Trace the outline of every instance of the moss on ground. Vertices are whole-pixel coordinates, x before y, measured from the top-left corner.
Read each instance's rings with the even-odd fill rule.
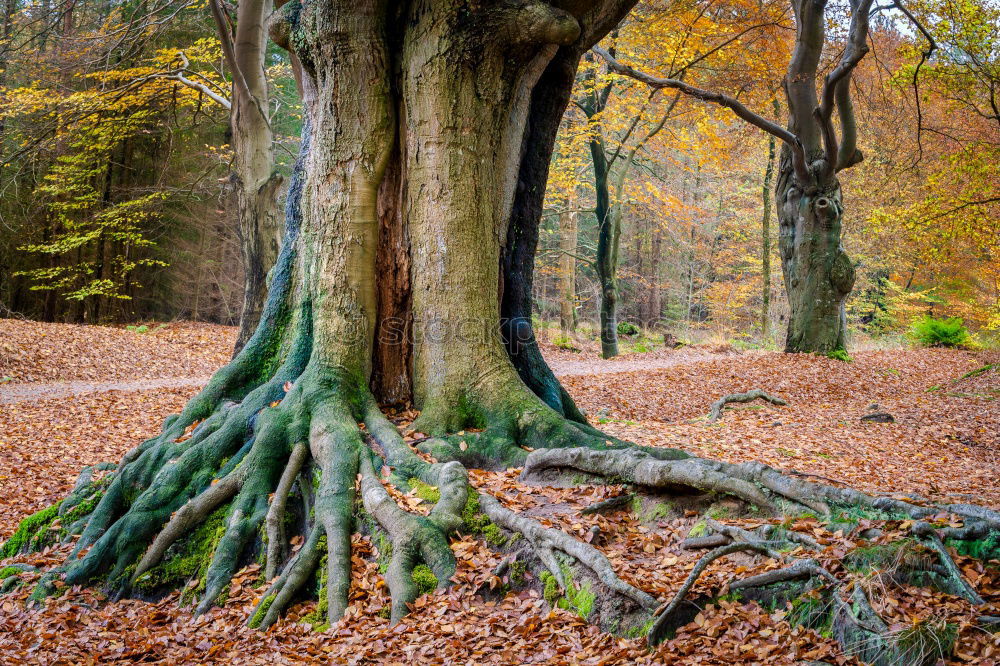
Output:
[[[946,540],[946,545],[953,548],[960,554],[986,561],[991,560],[1000,560],[1000,534],[993,532],[984,539],[969,541]]]
[[[525,576],[527,572],[527,565],[524,561],[516,560],[510,564],[508,576],[509,586],[513,589],[519,588],[524,585],[526,579]]]
[[[478,495],[474,492],[470,492],[462,514],[463,525],[466,531],[472,534],[480,536],[489,543],[497,547],[502,547],[508,543],[509,539],[502,529],[491,521],[488,516],[481,511]]]
[[[935,562],[935,557],[927,548],[913,539],[905,538],[881,545],[862,547],[856,548],[844,557],[844,567],[851,571],[863,573],[874,570],[884,571],[897,569],[904,566],[909,569],[924,569],[931,565]]]
[[[635,625],[631,627],[624,632],[624,637],[631,639],[639,639],[645,637],[656,621],[656,617],[652,617],[644,623]]]
[[[10,557],[28,550],[35,550],[54,540],[54,535],[49,535],[49,527],[58,517],[58,511],[62,500],[23,519],[13,534],[0,548],[0,559]]]
[[[855,505],[840,505],[832,504],[830,518],[826,523],[827,529],[833,532],[840,530],[846,534],[856,527],[863,520],[881,521],[900,520],[907,520],[909,516],[899,513],[886,512],[880,510],[862,507]]]
[[[548,571],[543,571],[540,577],[543,584],[543,597],[550,606],[573,611],[586,620],[592,611],[596,596],[592,590],[589,582],[584,582],[582,586],[577,587],[573,580],[571,568],[563,564],[560,566],[563,577],[568,587],[562,591],[556,578]]]
[[[818,589],[813,589],[791,601],[791,607],[788,614],[788,620],[793,626],[800,625],[814,630],[827,639],[832,637],[833,614],[832,609],[832,601]]]
[[[958,633],[957,625],[940,620],[928,619],[917,622],[895,634],[893,641],[898,659],[896,663],[906,664],[914,666],[930,666],[948,659],[953,655]]]

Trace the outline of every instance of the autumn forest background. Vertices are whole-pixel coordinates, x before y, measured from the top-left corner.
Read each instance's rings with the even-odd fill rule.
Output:
[[[210,15],[201,3],[75,1],[63,3],[4,1],[0,61],[0,315],[51,321],[105,323],[184,319],[233,324],[242,304],[242,272],[232,190],[228,99],[232,83]],[[626,349],[642,352],[668,336],[681,342],[732,341],[741,346],[781,347],[787,314],[771,192],[780,143],[716,105],[609,72],[603,59],[586,56],[561,129],[550,175],[534,284],[535,311],[541,336],[569,349],[595,336],[601,290],[597,272],[598,190],[603,187],[621,236],[616,242],[618,318],[646,331],[626,338]],[[869,54],[855,70],[852,86],[863,162],[841,175],[846,209],[841,237],[858,275],[846,309],[853,342],[872,339],[894,345],[920,316],[961,317],[977,345],[995,345],[1000,324],[1000,111],[1000,7],[988,0],[924,0],[906,5],[919,23],[892,9],[873,17]],[[795,34],[790,5],[780,0],[660,1],[643,1],[602,45],[634,68],[727,94],[780,124],[785,117],[782,82]],[[271,44],[266,57],[276,171],[287,176],[299,142],[301,110],[287,53]],[[829,10],[833,45],[847,32],[847,5]],[[597,152],[605,157],[603,186],[594,167]],[[829,67],[838,55],[828,48]]]

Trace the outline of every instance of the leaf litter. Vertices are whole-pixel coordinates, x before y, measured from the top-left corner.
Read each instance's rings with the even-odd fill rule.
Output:
[[[652,652],[642,640],[611,636],[566,609],[550,609],[536,580],[497,599],[482,592],[498,585],[494,572],[504,556],[470,534],[452,541],[459,568],[450,589],[417,598],[410,615],[394,627],[379,615],[389,600],[370,539],[355,534],[350,611],[342,621],[321,633],[302,620],[315,610],[316,601],[301,602],[265,634],[244,625],[261,593],[259,565],[251,565],[234,576],[225,605],[197,618],[178,604],[179,592],[154,602],[131,599],[111,603],[94,588],[70,588],[38,609],[25,607],[30,584],[0,599],[0,662],[60,664],[117,663],[379,663],[734,664],[856,663],[829,638],[789,622],[787,609],[766,610],[755,604],[718,599]],[[648,371],[575,375],[563,380],[578,402],[608,433],[641,443],[682,448],[696,454],[735,461],[756,459],[780,468],[843,482],[867,491],[915,492],[932,498],[1000,505],[997,452],[1000,412],[993,396],[1000,381],[994,369],[963,379],[966,373],[998,361],[997,353],[897,350],[858,353],[850,364],[818,357],[731,353]],[[0,406],[0,539],[7,537],[23,516],[56,501],[69,491],[81,466],[116,459],[139,441],[156,433],[163,418],[179,409],[195,389],[112,392]],[[621,578],[664,600],[673,596],[701,554],[679,547],[697,518],[679,510],[659,515],[631,507],[605,514],[580,515],[585,507],[627,491],[622,486],[581,484],[571,488],[527,486],[517,482],[518,471],[474,471],[471,483],[496,495],[503,503],[593,543],[606,554]],[[894,584],[881,592],[877,610],[895,628],[927,620],[946,621],[958,628],[957,647],[950,663],[998,663],[1000,649],[996,637],[973,624],[978,613],[1000,614],[1000,568],[957,555],[957,561],[988,607],[974,610],[964,600],[926,589]],[[98,335],[75,370],[73,354],[56,349],[66,338],[55,325],[39,325],[50,343],[33,342],[32,360],[2,361],[30,380],[75,377],[97,380],[130,377],[115,361],[100,375],[99,358],[116,358],[125,332]],[[690,595],[722,595],[731,580],[778,567],[777,562],[733,556],[713,562]],[[219,327],[203,339],[181,326],[175,340],[193,356],[186,367],[211,369],[228,359],[232,331]],[[712,427],[703,418],[710,404],[723,394],[760,387],[789,400],[789,407],[735,407]],[[815,557],[835,573],[858,536],[832,532],[804,518],[791,527],[808,533],[824,547]],[[173,346],[150,345],[142,378],[176,374]],[[8,560],[46,567],[62,562],[71,546],[63,545]],[[391,492],[404,509],[425,513],[430,506],[411,493]],[[864,424],[859,419],[874,406],[895,416],[895,424]],[[903,535],[905,525],[882,521],[881,542]],[[749,529],[768,519],[722,519]],[[20,574],[29,584],[39,573]]]

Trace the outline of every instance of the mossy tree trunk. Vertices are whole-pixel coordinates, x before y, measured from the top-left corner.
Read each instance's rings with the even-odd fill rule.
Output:
[[[853,264],[840,243],[844,208],[838,172],[862,161],[862,154],[857,148],[856,122],[850,91],[853,70],[867,52],[868,26],[871,3],[867,0],[852,1],[852,15],[847,46],[837,67],[823,79],[822,99],[817,91],[818,70],[825,41],[825,2],[793,0],[797,34],[796,45],[789,63],[785,87],[788,110],[788,129],[798,142],[783,146],[775,199],[779,224],[779,247],[790,310],[785,351],[829,353],[846,349],[845,302],[853,287],[855,276]],[[832,117],[835,107],[840,121],[840,138],[835,133]]]
[[[99,579],[117,595],[175,586],[196,552],[200,612],[214,604],[237,567],[256,550],[266,554],[266,572],[277,575],[253,622],[269,625],[298,594],[325,556],[323,601],[327,619],[336,620],[346,609],[350,570],[350,536],[360,511],[393,545],[387,578],[397,619],[417,593],[411,573],[421,563],[445,586],[456,566],[445,536],[461,525],[468,489],[465,468],[453,459],[493,466],[523,461],[530,446],[590,444],[604,446],[608,438],[589,427],[534,348],[533,367],[508,352],[501,337],[500,308],[530,324],[530,279],[547,163],[579,55],[619,20],[631,2],[600,3],[574,15],[544,3],[494,2],[471,6],[458,0],[426,0],[409,3],[288,2],[269,18],[270,36],[299,62],[305,116],[302,146],[289,190],[285,235],[258,327],[240,351],[181,412],[166,421],[161,434],[128,452],[89,510],[71,559],[38,587],[43,593],[55,575],[75,584]],[[415,454],[381,412],[375,395],[406,402],[410,389],[422,414],[415,426],[436,437],[423,445],[441,461],[430,465]],[[414,479],[439,487],[441,496],[429,519],[399,510],[374,475],[388,462],[393,482],[404,487]],[[283,513],[298,523],[307,545],[289,557]],[[411,319],[412,345],[382,335],[398,316]],[[566,81],[564,86],[535,90],[542,76]],[[474,426],[482,428],[475,437],[453,434]],[[523,242],[507,242],[513,225]],[[503,267],[501,255],[520,258]]]

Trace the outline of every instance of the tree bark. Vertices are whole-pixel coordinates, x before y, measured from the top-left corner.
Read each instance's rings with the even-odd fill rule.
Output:
[[[229,27],[221,14],[221,9],[215,4],[217,24],[233,79],[230,120],[233,154],[233,166],[229,181],[234,218],[244,271],[244,293],[234,357],[242,348],[256,329],[267,295],[267,273],[274,264],[281,242],[282,231],[277,208],[277,196],[282,179],[274,170],[273,135],[267,113],[269,99],[264,60],[267,43],[264,21],[271,10],[271,0],[249,0],[238,3],[235,35],[230,36]]]
[[[575,331],[577,322],[576,311],[576,258],[578,234],[577,213],[571,210],[567,210],[560,214],[559,221],[560,239],[559,280],[560,328],[565,336]],[[567,201],[567,209],[572,205]]]
[[[771,263],[771,190],[774,173],[775,151],[776,153],[775,137],[770,136],[768,143],[768,159],[762,186],[763,212],[762,217],[762,285],[761,330],[762,336],[766,339],[770,334]]]
[[[602,357],[606,359],[619,355],[617,327],[617,299],[618,295],[617,276],[617,240],[610,205],[609,184],[610,170],[604,147],[603,139],[599,137],[590,141],[590,148],[593,164],[596,202],[595,211],[598,222],[598,233],[597,254],[595,263],[600,287],[599,326],[602,351]]]
[[[648,280],[649,278],[649,288],[646,306],[646,316],[643,323],[646,328],[651,329],[657,326],[661,318],[662,306],[660,271],[662,256],[663,233],[659,221],[654,221],[651,231]]]
[[[551,408],[564,415],[582,422],[583,418],[542,357],[531,324],[534,260],[538,239],[538,232],[544,201],[544,188],[537,187],[538,183],[547,181],[551,155],[559,125],[569,100],[579,60],[580,46],[561,47],[546,66],[532,92],[522,141],[519,149],[521,153],[513,202],[510,213],[502,259],[503,281],[501,291],[501,325],[508,355],[523,382]],[[580,42],[588,38],[582,35]]]
[[[553,119],[566,88],[540,88],[547,72],[570,82],[577,53],[564,50],[595,25],[544,4],[494,2],[472,6],[459,0],[415,0],[401,16],[382,2],[332,3],[319,0],[282,6],[271,22],[272,37],[301,61],[305,119],[301,149],[289,188],[284,244],[276,262],[259,325],[242,350],[155,436],[126,454],[110,476],[95,483],[84,474],[71,495],[48,513],[79,539],[66,563],[42,574],[32,598],[39,600],[65,586],[99,581],[110,593],[154,595],[179,588],[206,613],[254,551],[265,553],[264,572],[276,574],[248,623],[267,628],[318,578],[322,621],[334,623],[346,614],[351,586],[352,533],[363,528],[381,551],[392,623],[406,614],[417,596],[417,566],[427,567],[437,588],[447,587],[458,566],[448,540],[457,530],[505,539],[519,533],[536,572],[548,572],[565,591],[572,583],[565,567],[588,576],[617,626],[642,627],[660,602],[617,577],[607,556],[578,538],[519,513],[470,486],[466,464],[524,466],[526,478],[566,469],[671,492],[727,494],[761,509],[798,516],[806,510],[833,521],[832,507],[862,507],[912,517],[914,536],[931,541],[958,593],[977,603],[940,539],[995,540],[1000,514],[970,505],[931,506],[809,483],[755,462],[734,465],[695,458],[679,450],[629,446],[575,420],[571,401],[508,352],[499,336],[501,312],[513,314],[530,329],[530,274],[543,180],[550,153]],[[380,297],[380,282],[402,285],[400,265],[379,264],[379,254],[405,243],[400,227],[410,235],[409,280],[414,326],[412,387],[422,413],[412,426],[430,435],[417,445],[434,463],[418,455],[380,409],[370,388],[377,354],[376,326],[401,303]],[[779,536],[773,548],[749,531],[707,519],[712,530],[754,552],[792,554],[808,537]],[[36,513],[0,549],[0,558],[47,544],[58,533]],[[407,493],[418,482],[435,487],[440,495],[427,516],[405,511],[388,492],[386,482]],[[702,570],[721,551],[712,551],[648,634],[653,642]],[[943,511],[959,514],[962,527],[935,529],[925,522]],[[807,561],[771,576],[810,575],[818,569]],[[287,530],[295,530],[302,547],[290,554]],[[389,378],[403,370],[382,360],[380,371]],[[812,201],[812,208],[824,212],[833,202]],[[760,526],[774,533],[781,520]]]

